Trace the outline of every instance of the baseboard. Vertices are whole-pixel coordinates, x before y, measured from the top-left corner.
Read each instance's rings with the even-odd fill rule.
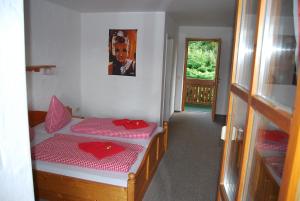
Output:
[[[215,114],[215,122],[216,122],[222,125],[226,125],[226,123],[227,115],[225,115]]]

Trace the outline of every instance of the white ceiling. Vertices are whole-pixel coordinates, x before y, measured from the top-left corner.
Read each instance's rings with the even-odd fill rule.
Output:
[[[202,26],[233,26],[234,19],[235,5],[235,0],[48,0],[48,1],[82,12],[136,12],[159,11],[167,11],[170,15],[179,25]]]

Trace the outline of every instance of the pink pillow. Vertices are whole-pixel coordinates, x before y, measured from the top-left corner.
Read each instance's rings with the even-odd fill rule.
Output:
[[[56,96],[53,96],[50,103],[48,111],[46,117],[45,124],[45,128],[48,133],[52,133],[62,128],[71,121],[71,115],[67,108],[60,102]]]

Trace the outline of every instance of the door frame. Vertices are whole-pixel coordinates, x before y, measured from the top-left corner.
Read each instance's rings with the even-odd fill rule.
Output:
[[[167,41],[168,35],[169,34],[165,34],[164,53],[164,61],[162,75],[162,83],[161,100],[161,107],[160,122],[161,126],[163,122],[165,117],[165,100],[166,84],[166,75],[167,61],[166,56],[167,58],[168,39]]]
[[[216,107],[218,87],[219,77],[220,58],[221,52],[221,39],[219,38],[186,38],[185,41],[185,52],[184,67],[183,84],[182,97],[182,101],[181,110],[184,111],[184,109],[187,91],[186,86],[186,75],[188,52],[188,45],[189,41],[202,41],[217,42],[218,44],[218,52],[216,64],[214,84],[214,91],[215,93],[213,97],[212,109],[211,113],[212,117],[212,120],[215,121]]]
[[[172,87],[173,89],[172,83],[172,79],[176,78],[172,78],[173,74],[172,73],[174,69],[173,66],[173,53],[174,39],[167,34],[165,36],[165,41],[164,58],[164,62],[162,80],[162,94],[161,111],[160,120],[161,118],[161,123],[164,121],[169,119],[171,115],[171,101]],[[171,74],[171,80],[167,80],[169,74]],[[171,68],[173,68],[172,69],[171,73],[167,70]]]

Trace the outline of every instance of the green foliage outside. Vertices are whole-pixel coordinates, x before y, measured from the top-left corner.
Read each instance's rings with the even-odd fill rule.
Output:
[[[208,80],[214,80],[215,78],[215,72],[216,64],[217,60],[218,46],[217,42],[203,41],[189,41],[188,48],[188,53],[187,66],[186,77],[188,78],[192,78]]]

